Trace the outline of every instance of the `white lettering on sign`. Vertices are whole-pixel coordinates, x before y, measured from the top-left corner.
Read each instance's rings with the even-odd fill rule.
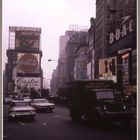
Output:
[[[36,60],[32,60],[27,58],[28,59],[26,59],[23,61],[19,61],[19,66],[30,67],[37,67],[38,63]]]
[[[133,20],[129,21],[128,25],[127,24],[123,24],[122,28],[121,29],[118,28],[118,29],[116,29],[115,33],[110,33],[110,35],[109,35],[109,42],[111,44],[114,43],[114,41],[116,41],[125,36],[129,33],[133,31],[132,24],[133,23]],[[127,27],[128,26],[128,27]]]
[[[19,59],[18,63],[18,67],[26,73],[29,73],[35,71],[38,67],[38,60],[36,56],[32,54],[25,54]]]
[[[21,87],[40,87],[41,82],[41,78],[31,77],[19,77],[15,80],[15,84],[16,84]]]

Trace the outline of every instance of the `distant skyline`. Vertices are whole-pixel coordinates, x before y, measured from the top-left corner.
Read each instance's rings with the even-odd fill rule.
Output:
[[[45,79],[51,79],[51,74],[52,76],[53,69],[55,69],[57,65],[56,61],[49,62],[46,60],[51,59],[57,60],[59,55],[59,38],[60,36],[65,34],[65,31],[69,29],[69,25],[77,25],[90,26],[90,19],[91,17],[95,17],[95,4],[96,0],[59,0],[59,2],[56,0],[21,0],[23,1],[17,0],[3,0],[2,3],[2,27],[3,33],[2,31],[3,36],[2,38],[3,66],[3,70],[7,61],[6,51],[8,48],[8,44],[9,26],[20,26],[35,27],[39,27],[42,29],[41,38],[41,49],[43,53],[43,56],[41,60],[41,65],[43,69]]]

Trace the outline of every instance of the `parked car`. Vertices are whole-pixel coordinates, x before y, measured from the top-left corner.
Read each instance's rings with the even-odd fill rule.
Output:
[[[29,118],[30,120],[34,120],[34,118],[36,114],[36,110],[35,108],[31,106],[31,102],[23,100],[12,100],[9,108],[9,120],[11,120],[21,118]]]
[[[34,99],[31,101],[31,105],[35,108],[36,108],[37,111],[46,111],[53,112],[51,111],[55,108],[55,104],[54,103],[50,103],[47,99]]]

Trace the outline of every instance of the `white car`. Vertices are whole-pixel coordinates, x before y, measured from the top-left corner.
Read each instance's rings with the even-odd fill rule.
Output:
[[[9,120],[11,120],[21,118],[29,118],[30,120],[34,120],[34,118],[36,114],[36,109],[33,107],[31,105],[29,101],[19,100],[12,100],[9,108]]]
[[[55,108],[55,104],[54,103],[50,103],[47,99],[34,99],[31,101],[31,105],[35,108],[36,108],[37,111],[46,111],[53,112],[51,111]]]

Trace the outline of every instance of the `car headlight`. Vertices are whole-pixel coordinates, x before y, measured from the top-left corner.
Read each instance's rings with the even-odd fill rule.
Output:
[[[104,104],[103,109],[106,110],[107,110],[107,108]]]
[[[13,110],[11,113],[10,111],[10,116],[15,117],[15,112]]]
[[[124,105],[123,104],[123,109],[126,110],[126,106]]]

